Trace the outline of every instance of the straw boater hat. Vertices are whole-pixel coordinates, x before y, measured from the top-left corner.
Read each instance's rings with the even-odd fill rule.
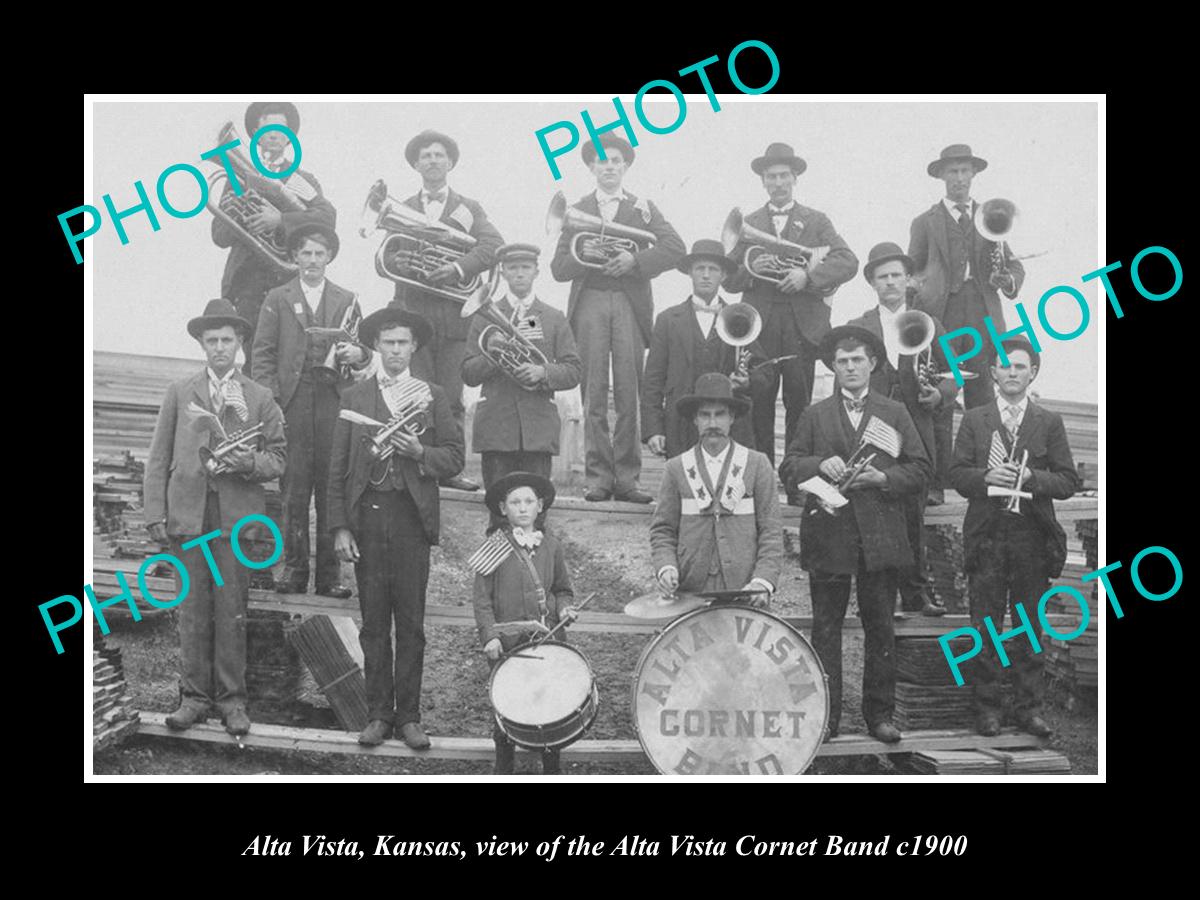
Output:
[[[281,113],[285,115],[287,122],[287,127],[294,132],[298,132],[300,127],[300,119],[297,107],[290,102],[278,101],[252,102],[247,109],[244,118],[246,137],[250,138],[258,129],[259,120],[263,114]]]
[[[871,247],[868,260],[863,267],[863,276],[870,283],[875,268],[887,262],[898,260],[904,263],[907,274],[911,275],[915,268],[913,260],[903,252],[899,245],[891,242],[884,242]]]
[[[387,327],[401,326],[410,328],[419,347],[426,346],[432,337],[432,328],[428,320],[418,314],[394,305],[389,305],[369,315],[360,323],[358,335],[359,342],[369,347],[373,346],[380,331]]]
[[[833,358],[835,354],[837,343],[846,338],[852,338],[862,341],[879,362],[885,361],[887,357],[885,347],[881,339],[872,332],[862,327],[851,325],[842,325],[830,330],[821,341],[818,350],[818,357],[832,372],[833,368]]]
[[[294,253],[303,243],[305,239],[314,234],[321,234],[329,241],[330,261],[337,256],[340,246],[340,242],[333,228],[321,222],[308,222],[296,227],[288,236],[288,247],[289,253]]]
[[[704,403],[726,403],[735,416],[745,414],[748,410],[750,405],[748,401],[734,395],[731,381],[727,376],[716,372],[700,375],[696,381],[693,394],[680,398],[676,403],[676,409],[680,415],[686,418],[692,417],[699,406]]]
[[[764,155],[754,159],[751,163],[752,170],[758,175],[762,175],[764,169],[773,165],[788,164],[798,176],[806,170],[807,164],[805,160],[795,155],[792,147],[785,143],[777,142],[769,145]]]
[[[696,262],[703,259],[714,261],[722,267],[727,277],[732,275],[737,269],[737,264],[725,255],[723,247],[719,241],[708,239],[700,239],[693,244],[691,253],[682,257],[677,267],[679,271],[685,274],[690,274],[691,267]]]
[[[556,494],[555,488],[551,481],[540,475],[522,471],[509,474],[495,481],[487,490],[485,497],[485,504],[497,518],[504,518],[500,505],[514,488],[526,486],[532,488],[537,496],[543,501],[543,513],[550,508],[554,501]]]
[[[614,134],[605,134],[600,137],[599,142],[606,150],[606,158],[609,149],[614,149],[619,151],[627,165],[632,165],[636,154],[631,145],[621,138]],[[582,158],[586,165],[590,166],[597,157],[597,152],[594,142],[590,140],[583,145],[582,152]]]
[[[443,133],[433,130],[425,130],[410,140],[405,148],[405,157],[411,167],[415,169],[420,150],[432,143],[440,143],[444,146],[452,164],[456,166],[459,159],[459,148],[455,140]]]
[[[208,302],[202,315],[190,320],[187,325],[187,331],[194,338],[199,340],[206,329],[212,329],[227,326],[233,326],[244,342],[253,330],[251,323],[239,315],[231,302],[224,299],[215,299]]]
[[[963,144],[953,144],[943,149],[939,158],[929,163],[927,170],[928,174],[936,178],[940,178],[942,168],[947,162],[963,160],[969,160],[972,164],[976,173],[983,171],[988,165],[987,160],[974,156],[969,145]]]

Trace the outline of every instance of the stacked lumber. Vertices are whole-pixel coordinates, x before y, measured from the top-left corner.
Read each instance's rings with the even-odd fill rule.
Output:
[[[142,480],[145,467],[127,451],[123,452],[98,456],[93,459],[93,489],[94,533],[107,535],[121,533],[123,528],[123,515],[129,509],[135,507],[140,509],[142,500]]]
[[[974,690],[970,684],[956,685],[952,671],[936,637],[902,637],[895,640],[895,653],[897,676],[894,722],[901,731],[961,728],[973,727],[975,719],[974,706]],[[961,657],[973,645],[968,637],[959,637],[950,642],[951,654]],[[1008,684],[1003,689],[1007,699]]]
[[[928,775],[1017,775],[1040,774],[1070,774],[1069,760],[1062,754],[1055,751],[1043,749],[1013,749],[1007,750],[979,749],[975,750],[925,750],[912,754],[908,765],[914,773]]]
[[[139,730],[139,715],[128,692],[120,659],[119,648],[107,646],[96,629],[93,646],[93,751],[98,752],[111,749]]]
[[[963,542],[961,533],[955,525],[926,525],[924,531],[926,554],[925,567],[931,590],[942,602],[950,612],[967,612],[967,581],[964,571]]]
[[[355,623],[349,617],[317,615],[307,618],[291,635],[292,642],[307,666],[318,688],[325,697],[342,727],[348,731],[361,731],[369,721],[362,652]]]
[[[1069,641],[1063,641],[1046,635],[1046,675],[1067,689],[1073,699],[1091,699],[1098,685],[1098,655],[1099,583],[1096,579],[1089,585],[1081,585],[1076,577],[1066,582],[1082,590],[1088,605],[1089,623],[1084,633]],[[1075,523],[1077,536],[1081,540],[1088,572],[1098,570],[1098,532],[1096,520],[1080,520]],[[1077,602],[1068,596],[1056,595],[1047,604],[1048,612],[1065,614],[1070,617],[1071,627],[1060,627],[1061,632],[1070,633],[1078,622],[1081,614]]]
[[[304,671],[299,655],[288,639],[293,628],[290,615],[282,612],[250,608],[247,612],[246,661],[246,686],[249,700],[281,705],[290,703],[300,696]]]

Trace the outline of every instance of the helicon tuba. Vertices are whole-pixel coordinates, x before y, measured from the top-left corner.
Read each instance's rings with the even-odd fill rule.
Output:
[[[936,325],[933,318],[922,310],[908,309],[893,318],[887,326],[893,331],[899,355],[914,355],[918,357],[916,370],[917,378],[922,385],[931,386],[937,381],[954,377],[952,373],[935,371],[932,353],[932,345],[936,336]],[[963,370],[961,374],[964,379],[974,378],[977,374]]]
[[[570,245],[570,254],[580,264],[591,269],[602,269],[621,252],[637,253],[653,246],[657,238],[653,232],[613,222],[607,222],[601,217],[588,214],[568,205],[565,195],[560,190],[552,198],[546,219],[546,231],[548,235],[557,235],[560,231],[573,235]]]
[[[549,362],[544,353],[494,306],[494,289],[485,294],[480,294],[465,303],[461,312],[463,319],[477,314],[483,316],[489,323],[480,333],[478,343],[481,352],[522,388],[529,391],[539,390],[541,386],[524,384],[516,377],[516,370],[521,366],[527,364],[546,366]]]
[[[742,378],[748,377],[749,371],[749,353],[748,346],[758,338],[762,328],[762,319],[757,309],[747,303],[741,302],[727,305],[720,310],[716,320],[715,327],[719,338],[725,343],[736,348],[734,374]]]
[[[788,241],[749,225],[740,210],[735,207],[726,218],[722,230],[722,243],[727,255],[731,256],[738,243],[744,241],[751,242],[742,261],[752,276],[760,280],[775,284],[780,283],[794,268],[809,269],[819,264],[830,250],[830,246],[808,247]],[[835,285],[817,292],[827,297],[832,295],[837,289]]]

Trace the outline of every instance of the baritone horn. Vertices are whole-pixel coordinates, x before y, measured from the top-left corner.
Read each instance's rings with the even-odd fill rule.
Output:
[[[735,207],[727,217],[722,228],[722,243],[727,255],[732,256],[734,250],[741,241],[750,242],[742,261],[752,276],[760,280],[775,284],[779,283],[796,268],[808,270],[822,262],[831,248],[827,246],[807,247],[778,237],[748,224],[739,208]],[[824,297],[830,297],[837,289],[836,285],[817,291]]]
[[[570,254],[580,264],[591,269],[602,269],[621,252],[634,254],[652,247],[657,239],[653,232],[614,222],[607,222],[602,217],[589,214],[568,205],[565,195],[560,190],[552,198],[546,219],[546,233],[551,236],[563,232],[573,235],[570,245]]]
[[[742,379],[748,377],[750,352],[748,346],[758,338],[762,328],[762,318],[757,309],[747,303],[739,302],[724,306],[717,315],[715,326],[719,338],[725,343],[736,348],[734,374]]]
[[[899,355],[913,355],[917,356],[916,371],[919,382],[925,386],[933,386],[936,381],[955,377],[952,373],[935,371],[932,348],[936,335],[936,325],[932,317],[923,311],[915,309],[908,309],[891,319],[886,327],[892,331]],[[960,372],[965,380],[976,377],[976,373],[964,371]]]
[[[313,366],[313,373],[319,378],[329,383],[336,383],[350,378],[352,370],[349,364],[339,364],[335,360],[339,343],[357,343],[359,326],[363,318],[356,294],[343,316],[340,327],[332,328],[315,326],[306,328],[306,333],[312,335],[325,335],[333,338],[333,342],[322,364],[318,366]]]
[[[494,298],[496,292],[494,288],[485,294],[480,294],[464,304],[461,315],[464,319],[479,314],[489,323],[481,332],[478,339],[478,345],[481,352],[522,388],[528,391],[539,390],[539,385],[524,384],[515,373],[522,365],[531,364],[545,367],[550,363],[543,352],[495,307]]]

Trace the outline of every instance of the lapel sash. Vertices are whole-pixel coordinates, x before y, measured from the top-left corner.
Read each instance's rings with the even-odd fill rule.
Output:
[[[710,483],[699,443],[693,448],[693,452],[682,459],[684,475],[693,497],[682,499],[681,510],[682,515],[700,515],[711,509],[714,516],[719,517],[723,508],[727,514],[739,515],[754,514],[754,499],[746,497],[745,472],[748,456],[748,448],[732,441],[731,448],[727,456],[716,486]],[[719,498],[718,507],[713,507],[714,498]]]

